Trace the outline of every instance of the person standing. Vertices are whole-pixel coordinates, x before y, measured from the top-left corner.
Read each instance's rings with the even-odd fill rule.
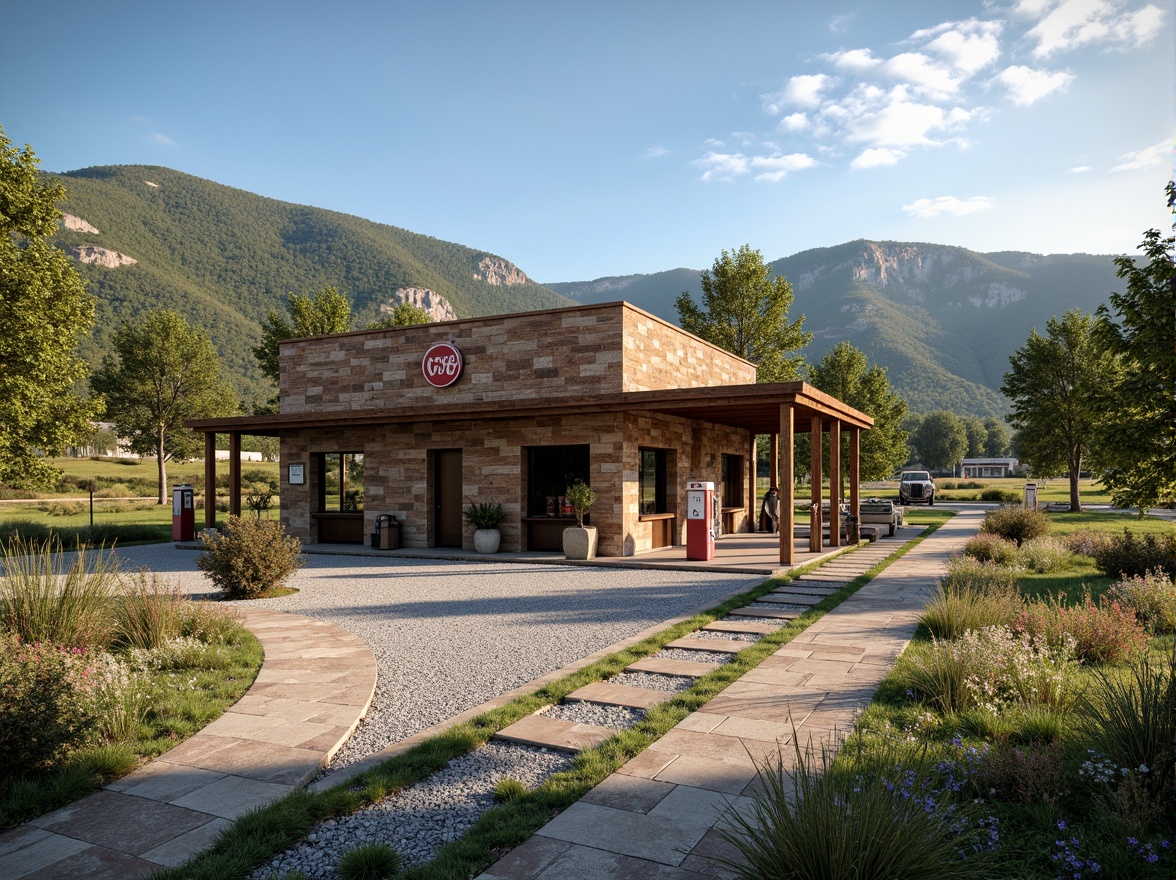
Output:
[[[761,518],[766,521],[766,526],[769,531],[773,533],[777,533],[779,526],[779,493],[777,487],[770,487],[763,500],[761,514]]]

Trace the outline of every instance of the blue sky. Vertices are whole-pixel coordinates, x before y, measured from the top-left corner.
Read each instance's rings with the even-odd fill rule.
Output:
[[[710,265],[720,251],[749,243],[769,259],[862,238],[955,244],[981,251],[1132,253],[1146,228],[1170,225],[1163,198],[1176,130],[1176,11],[1173,0],[1041,0],[908,2],[641,2],[260,2],[32,3],[0,0],[0,123],[14,143],[31,145],[48,171],[117,164],[157,164],[278,199],[342,211],[502,255],[543,283]]]

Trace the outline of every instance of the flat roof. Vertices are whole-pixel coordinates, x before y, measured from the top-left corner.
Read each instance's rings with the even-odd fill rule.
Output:
[[[781,404],[793,405],[795,433],[810,433],[812,416],[820,415],[825,428],[832,422],[868,430],[873,426],[873,419],[805,382],[750,384],[630,392],[542,400],[496,401],[446,406],[442,403],[375,409],[310,412],[188,420],[184,425],[196,431],[278,436],[283,430],[400,424],[422,421],[451,422],[474,420],[499,420],[558,415],[586,415],[616,412],[650,412],[749,430],[757,434],[779,434]]]

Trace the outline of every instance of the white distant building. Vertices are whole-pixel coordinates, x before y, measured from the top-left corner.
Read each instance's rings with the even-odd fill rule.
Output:
[[[963,478],[996,478],[1013,476],[1020,472],[1020,467],[1018,459],[1014,457],[1006,457],[1002,458],[964,458],[961,467]]]

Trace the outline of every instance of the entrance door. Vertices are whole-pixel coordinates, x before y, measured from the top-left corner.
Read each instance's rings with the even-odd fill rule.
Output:
[[[461,547],[463,542],[462,475],[462,455],[460,449],[434,450],[434,493],[435,515],[434,523],[435,547]]]

